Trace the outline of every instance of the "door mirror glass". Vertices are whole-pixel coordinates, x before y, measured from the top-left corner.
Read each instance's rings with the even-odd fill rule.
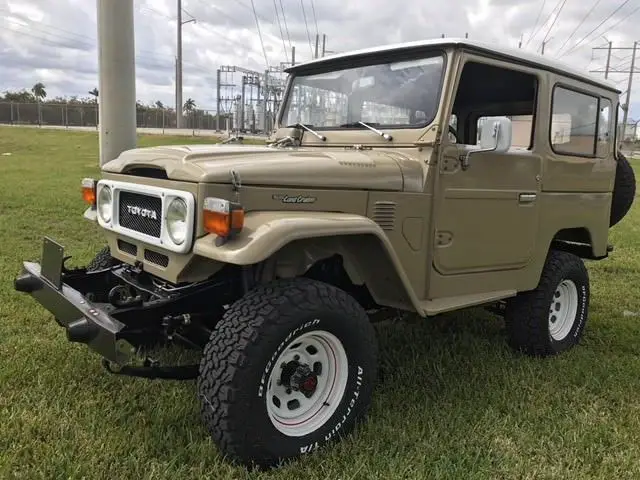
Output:
[[[482,124],[480,132],[480,142],[481,150],[492,151],[499,153],[504,153],[508,151],[512,143],[512,127],[511,120],[506,117],[502,116],[500,117],[486,117],[486,119]]]

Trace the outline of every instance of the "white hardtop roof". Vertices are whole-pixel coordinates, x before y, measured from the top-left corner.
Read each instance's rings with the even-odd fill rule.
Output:
[[[610,81],[591,75],[585,71],[577,70],[562,62],[551,60],[547,57],[527,52],[521,49],[508,48],[464,38],[437,38],[403,43],[382,45],[331,55],[294,65],[284,71],[289,72],[294,72],[316,66],[321,67],[326,64],[342,59],[360,57],[380,53],[424,47],[445,47],[449,46],[464,47],[473,50],[496,55],[518,61],[520,63],[529,64],[545,70],[556,72],[582,80],[602,87],[620,93],[619,89]]]

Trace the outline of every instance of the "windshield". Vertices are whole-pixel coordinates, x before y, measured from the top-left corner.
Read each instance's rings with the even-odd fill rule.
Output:
[[[406,61],[388,62],[342,69],[310,75],[296,75],[293,79],[281,120],[282,125],[304,124],[317,129],[354,128],[366,128],[357,122],[383,128],[420,128],[432,122],[437,111],[442,81],[444,60],[442,54],[432,55]]]

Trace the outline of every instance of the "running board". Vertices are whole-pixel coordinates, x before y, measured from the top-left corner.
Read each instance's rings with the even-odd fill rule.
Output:
[[[432,316],[454,310],[486,304],[498,301],[507,298],[515,296],[518,292],[515,290],[503,290],[476,294],[472,294],[448,297],[424,301],[419,304],[426,316]]]

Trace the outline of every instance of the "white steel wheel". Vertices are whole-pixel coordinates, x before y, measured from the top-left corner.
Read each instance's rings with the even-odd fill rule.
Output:
[[[571,331],[577,315],[579,299],[578,290],[575,284],[572,280],[565,279],[559,284],[554,293],[549,312],[549,331],[552,338],[557,341],[563,340]]]
[[[279,356],[269,378],[265,397],[268,416],[276,429],[287,436],[298,437],[307,435],[321,427],[334,414],[344,395],[348,377],[348,359],[341,341],[334,335],[326,331],[316,330],[305,333],[291,341]]]

